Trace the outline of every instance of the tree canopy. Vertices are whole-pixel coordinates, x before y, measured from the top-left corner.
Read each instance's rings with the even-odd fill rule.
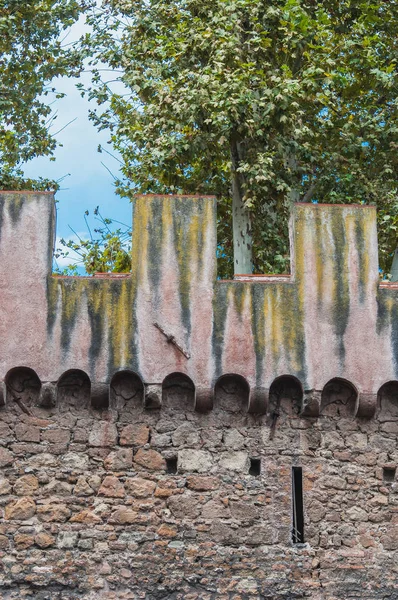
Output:
[[[129,198],[136,192],[217,194],[219,211],[218,228],[220,275],[229,277],[233,270],[250,270],[283,272],[288,266],[287,218],[292,201],[378,203],[381,266],[386,271],[389,257],[395,247],[398,222],[397,151],[398,1],[327,0],[103,0],[101,4],[87,0],[0,0],[0,188],[49,188],[55,182],[24,180],[20,165],[38,155],[52,155],[57,144],[50,127],[52,121],[50,95],[56,92],[52,81],[58,76],[77,76],[86,57],[94,68],[93,84],[88,94],[100,106],[90,114],[99,128],[109,128],[110,140],[123,161],[116,191]],[[92,29],[79,46],[66,44],[61,35],[85,10]],[[231,220],[234,224],[235,260],[234,266]],[[103,80],[103,72],[110,73],[110,81]]]
[[[122,177],[117,184],[122,196],[138,192],[183,192],[216,193],[220,202],[220,236],[224,274],[231,274],[231,245],[225,226],[231,214],[231,197],[236,191],[248,216],[248,247],[253,235],[255,246],[253,261],[256,271],[281,271],[286,268],[287,252],[286,219],[291,201],[352,202],[377,202],[385,219],[381,237],[387,247],[395,236],[397,196],[397,150],[398,3],[343,0],[273,0],[105,0],[89,19],[94,31],[84,38],[85,52],[98,68],[89,94],[105,107],[91,115],[100,128],[110,128],[111,141],[122,158]],[[101,78],[101,67],[105,62],[114,72],[111,77],[123,83],[123,92]]]
[[[20,165],[36,156],[51,155],[54,151],[57,142],[50,132],[51,114],[49,95],[54,94],[60,98],[51,82],[55,77],[77,75],[81,66],[81,53],[62,41],[62,33],[76,21],[85,6],[83,0],[0,0],[0,189],[38,188],[43,189],[55,184],[45,179],[32,180],[24,178],[20,169]]]

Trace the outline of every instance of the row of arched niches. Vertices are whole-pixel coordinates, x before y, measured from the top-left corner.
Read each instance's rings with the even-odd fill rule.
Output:
[[[377,394],[361,394],[350,381],[334,377],[319,391],[315,390],[305,391],[299,379],[290,375],[283,375],[274,379],[269,388],[251,388],[243,376],[236,374],[225,374],[219,378],[212,389],[197,388],[191,378],[182,373],[173,373],[167,376],[161,384],[145,384],[137,373],[126,370],[116,372],[109,383],[92,383],[88,375],[80,370],[68,370],[55,382],[42,383],[34,370],[26,367],[15,367],[8,372],[0,389],[0,405],[4,407],[17,402],[23,410],[34,407],[49,409],[65,408],[101,410],[120,410],[139,407],[150,410],[165,408],[188,411],[208,412],[213,409],[237,413],[250,413],[277,416],[281,411],[302,416],[315,418],[321,415],[370,418],[378,411],[389,413],[393,417],[398,417],[398,381],[390,381],[381,386]]]

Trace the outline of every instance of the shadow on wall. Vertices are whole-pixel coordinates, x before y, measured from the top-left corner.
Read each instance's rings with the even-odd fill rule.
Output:
[[[134,372],[127,370],[122,370],[114,374],[110,383],[109,398],[109,406],[113,409],[120,411],[127,410],[128,408],[142,406],[144,402],[144,385],[140,377]]]
[[[127,413],[139,409],[157,410],[163,407],[168,410],[185,411],[194,411],[197,403],[195,384],[188,375],[176,372],[166,376],[161,384],[145,384],[137,373],[127,370],[118,371],[113,376],[110,383],[91,383],[89,376],[79,369],[67,370],[56,383],[48,382],[42,383],[34,370],[27,367],[15,367],[7,373],[3,386],[0,390],[0,405],[17,403],[25,413],[30,414],[33,407],[64,412],[72,409],[77,411],[92,409],[98,411],[114,410]],[[358,415],[359,393],[355,386],[345,379],[333,378],[324,387],[322,392],[312,391],[313,396],[320,398],[318,413],[306,415],[304,403],[304,391],[301,383],[295,376],[285,375],[277,377],[270,386],[269,392],[264,388],[262,392],[262,404],[253,402],[257,389],[252,390],[244,376],[230,373],[222,376],[215,383],[214,390],[208,390],[213,399],[206,412],[212,409],[230,414],[247,413],[267,414],[271,421],[281,415],[315,418],[319,415],[342,418],[353,418]],[[398,381],[390,381],[381,386],[377,395],[377,407],[384,420],[398,420]]]
[[[6,403],[12,402],[16,402],[24,412],[29,412],[30,407],[38,406],[41,387],[41,382],[35,371],[26,367],[15,367],[8,372],[5,378],[6,394]]]
[[[300,382],[296,377],[288,375],[283,375],[274,379],[269,391],[269,412],[272,414],[277,414],[281,411],[287,414],[300,414],[302,408],[303,396],[303,388]]]
[[[358,392],[354,386],[349,382],[343,379],[335,378],[331,380],[324,386],[321,397],[321,406],[320,410],[321,414],[329,416],[334,416],[346,418],[350,417],[354,417],[357,409]]]
[[[247,412],[249,409],[250,388],[248,383],[245,378],[239,375],[227,374],[220,377],[216,383],[214,393],[214,408],[220,410],[234,413],[243,412]]]
[[[382,386],[379,390],[378,395],[378,404],[379,418],[384,421],[393,421],[398,420],[398,381],[389,381]]]
[[[167,376],[164,380],[162,386],[162,405],[170,409],[185,410],[194,410],[195,406],[195,386],[192,380],[187,375],[180,373],[174,373]]]
[[[74,369],[66,372],[60,377],[57,383],[57,390],[56,394],[57,398],[57,403],[61,411],[67,411],[72,408],[75,409],[88,409],[90,405],[91,385],[90,379],[86,373],[80,370]]]

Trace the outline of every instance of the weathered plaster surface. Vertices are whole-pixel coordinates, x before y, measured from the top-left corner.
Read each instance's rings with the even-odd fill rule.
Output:
[[[51,195],[1,193],[0,282],[0,376],[4,378],[9,370],[17,365],[33,368],[42,381],[56,382],[66,369],[81,368],[94,381],[109,383],[116,370],[129,369],[138,373],[145,383],[160,384],[167,375],[176,371],[188,374],[198,389],[212,389],[222,373],[234,372],[245,377],[253,390],[268,389],[275,377],[285,374],[295,375],[306,389],[321,390],[330,378],[341,377],[352,382],[360,393],[375,394],[384,382],[397,378],[397,347],[396,290],[378,286],[377,246],[375,208],[360,206],[296,205],[292,218],[292,276],[281,279],[247,277],[240,281],[223,282],[216,279],[215,199],[211,198],[150,196],[138,198],[133,205],[133,272],[128,278],[53,278],[50,273],[50,257],[54,233],[54,207]],[[188,360],[154,325],[155,321],[191,355]]]

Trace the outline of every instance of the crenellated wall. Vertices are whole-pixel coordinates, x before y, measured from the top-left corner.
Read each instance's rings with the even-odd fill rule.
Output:
[[[352,382],[358,393],[358,411],[368,414],[375,410],[377,392],[384,383],[398,378],[397,353],[398,336],[396,290],[394,284],[379,284],[377,256],[376,217],[375,207],[301,204],[295,206],[291,221],[291,276],[238,276],[235,281],[217,281],[216,261],[215,200],[210,197],[143,196],[133,203],[133,266],[131,275],[105,275],[93,277],[51,277],[51,254],[55,232],[54,203],[52,194],[1,192],[0,197],[1,214],[0,253],[0,377],[5,378],[10,369],[19,366],[33,368],[41,381],[56,383],[65,371],[76,368],[86,372],[93,383],[107,385],[118,370],[130,370],[139,375],[151,396],[156,395],[161,403],[161,385],[166,376],[174,372],[186,373],[195,384],[197,409],[204,410],[212,406],[215,383],[222,374],[231,373],[242,375],[251,387],[249,410],[266,411],[269,389],[274,379],[282,375],[296,376],[307,392],[302,409],[315,414],[319,409],[318,395],[330,379],[338,377]],[[167,336],[173,336],[175,344],[169,342]]]
[[[0,596],[5,600],[29,598],[40,600],[144,599],[149,600],[324,600],[398,598],[398,486],[395,475],[398,464],[398,285],[379,282],[375,207],[296,204],[291,219],[291,276],[237,276],[234,281],[217,281],[216,256],[215,199],[210,197],[142,196],[133,203],[132,274],[88,277],[51,276],[52,249],[55,235],[55,214],[53,194],[0,192],[0,549]],[[293,473],[302,475],[302,491]]]

